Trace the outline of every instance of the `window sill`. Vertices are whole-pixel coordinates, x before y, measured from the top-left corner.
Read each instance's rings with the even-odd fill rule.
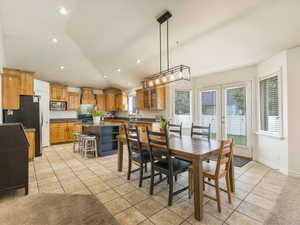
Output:
[[[270,137],[276,139],[283,140],[286,138],[280,135],[270,133],[263,131],[258,131],[254,133],[257,135]]]

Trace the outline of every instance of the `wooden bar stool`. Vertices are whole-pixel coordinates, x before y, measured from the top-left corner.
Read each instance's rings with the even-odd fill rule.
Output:
[[[79,133],[73,133],[74,138],[73,145],[73,150],[74,154],[76,152],[80,152],[80,136],[83,134]],[[77,150],[76,148],[77,145]]]
[[[228,196],[228,202],[231,203],[231,191],[230,176],[229,172],[232,158],[233,140],[229,141],[222,141],[221,144],[220,150],[218,153],[218,157],[217,161],[216,166],[215,168],[209,165],[203,168],[203,188],[205,187],[205,184],[209,185],[215,188],[216,193],[216,197],[213,197],[209,195],[205,194],[202,195],[207,198],[208,198],[217,202],[218,211],[221,212],[221,205],[220,190],[226,192]],[[189,197],[190,199],[193,193],[193,171],[191,167],[190,167],[188,171],[189,173],[188,177],[189,179]],[[224,177],[226,178],[226,182],[227,190],[224,189],[220,187],[219,183],[219,179],[223,178]],[[214,184],[207,182],[204,178],[208,178],[209,179],[214,180]]]

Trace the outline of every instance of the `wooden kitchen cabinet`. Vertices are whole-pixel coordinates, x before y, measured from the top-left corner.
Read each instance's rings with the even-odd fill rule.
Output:
[[[143,110],[145,109],[144,100],[144,93],[143,89],[140,89],[136,91],[136,109],[139,110]]]
[[[55,144],[69,142],[73,142],[74,140],[73,132],[74,133],[79,132],[79,134],[82,130],[82,126],[76,122],[59,122],[55,123],[51,123],[50,126],[50,140],[51,144]]]
[[[16,110],[20,108],[20,77],[17,71],[16,72],[12,71],[9,71],[5,69],[2,75],[2,108],[5,109]]]
[[[35,131],[27,131],[25,132],[28,142],[29,142],[28,157],[31,160],[33,160],[35,156]]]
[[[117,110],[116,101],[116,96],[122,92],[118,89],[110,88],[111,89],[106,89],[103,91],[105,95],[106,111],[115,111]]]
[[[50,100],[53,101],[63,101],[67,102],[68,101],[68,97],[67,86],[62,85],[58,84],[50,84]]]
[[[165,87],[158,87],[150,89],[143,90],[145,89],[140,89],[136,91],[136,106],[137,110],[165,110]]]
[[[74,92],[68,92],[68,96],[67,109],[70,111],[78,111],[80,107],[80,93]]]
[[[128,97],[126,93],[120,93],[122,94],[117,94],[116,97],[116,110],[119,111],[123,112],[128,111]]]
[[[21,69],[19,73],[20,75],[20,95],[34,95],[34,80],[33,75],[34,77],[34,72],[26,71],[21,71]]]
[[[105,95],[103,94],[96,94],[96,104],[97,110],[101,111],[105,111],[106,110],[105,105],[106,107],[105,102]]]
[[[89,104],[96,105],[96,99],[92,88],[82,88],[82,93],[81,104]]]

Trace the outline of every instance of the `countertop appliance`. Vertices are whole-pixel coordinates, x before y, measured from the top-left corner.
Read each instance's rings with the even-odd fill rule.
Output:
[[[67,109],[67,104],[66,102],[56,101],[50,101],[50,111],[66,111]]]
[[[35,156],[37,157],[42,155],[41,150],[41,127],[43,123],[43,118],[40,119],[39,104],[39,96],[33,96],[21,95],[20,98],[20,109],[18,110],[3,110],[3,122],[6,123],[16,123],[18,122],[23,124],[24,128],[35,128]]]

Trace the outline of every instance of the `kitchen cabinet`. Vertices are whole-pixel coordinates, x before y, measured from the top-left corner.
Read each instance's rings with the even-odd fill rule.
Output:
[[[139,110],[143,110],[145,109],[145,105],[144,102],[145,102],[144,98],[145,100],[144,95],[144,90],[142,89],[140,89],[136,91],[136,109]]]
[[[50,126],[50,140],[51,144],[56,144],[61,143],[70,142],[74,141],[74,138],[73,133],[80,132],[82,131],[82,126],[76,122],[58,122],[56,123],[51,123]]]
[[[101,111],[105,111],[106,110],[105,107],[105,95],[103,94],[96,94],[96,104],[97,110]]]
[[[116,110],[122,112],[128,111],[128,97],[126,93],[120,93],[122,94],[117,94],[116,97]]]
[[[50,84],[50,100],[53,101],[63,101],[67,102],[68,101],[68,97],[67,86],[62,85],[58,84]]]
[[[157,87],[155,88],[149,89],[143,90],[145,89],[140,89],[136,91],[136,99],[137,103],[136,104],[136,108],[139,110],[165,110],[165,87]]]
[[[25,71],[21,71],[21,69],[19,73],[20,75],[20,95],[34,95],[34,80],[33,75],[34,77],[34,72]]]
[[[32,160],[34,159],[35,155],[35,131],[25,131],[26,136],[29,143],[28,156],[29,159]]]
[[[92,88],[82,88],[82,93],[81,104],[89,104],[96,105],[96,99]]]
[[[20,108],[20,78],[19,74],[17,70],[16,71],[5,69],[4,70],[2,76],[2,108],[5,109],[16,110]]]
[[[74,92],[68,92],[68,96],[67,109],[70,111],[78,111],[80,107],[80,93]]]
[[[105,106],[106,111],[115,111],[117,110],[116,103],[116,95],[120,94],[121,92],[120,90],[112,88],[108,89],[106,89],[103,91],[105,95],[105,99],[106,107]]]

